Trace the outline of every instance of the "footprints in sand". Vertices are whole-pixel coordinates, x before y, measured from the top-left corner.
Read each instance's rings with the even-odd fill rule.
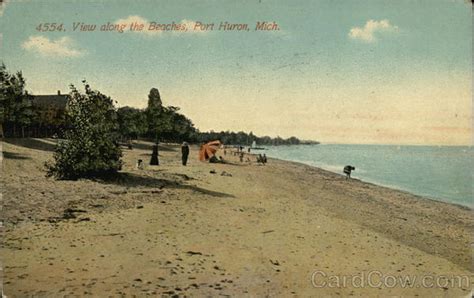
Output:
[[[133,278],[133,280],[125,282],[120,289],[115,290],[115,295],[125,295],[139,292],[149,295],[163,295],[181,297],[185,296],[202,295],[211,296],[220,295],[229,295],[235,286],[234,279],[227,271],[224,267],[215,260],[215,256],[211,254],[206,254],[196,251],[187,251],[179,253],[174,253],[172,258],[166,260],[162,258],[152,261],[163,274],[155,278],[141,274]],[[226,290],[230,291],[226,294]]]

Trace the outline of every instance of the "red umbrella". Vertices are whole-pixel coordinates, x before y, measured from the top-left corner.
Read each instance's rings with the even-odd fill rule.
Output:
[[[199,160],[201,161],[205,161],[214,156],[216,152],[219,148],[221,144],[220,141],[216,140],[216,141],[209,142],[209,143],[201,145],[201,147],[199,151]]]

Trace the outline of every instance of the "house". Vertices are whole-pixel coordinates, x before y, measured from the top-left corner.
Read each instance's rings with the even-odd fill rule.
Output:
[[[65,113],[68,97],[70,95],[63,95],[58,89],[57,94],[51,95],[36,95],[32,96],[32,105],[36,115],[35,123],[32,134],[38,137],[48,137],[60,134],[66,124]]]
[[[56,95],[34,95],[33,98],[32,103],[34,107],[42,109],[55,108],[53,109],[65,110],[67,102],[68,96],[69,95],[65,95],[61,94],[60,90],[58,90]]]

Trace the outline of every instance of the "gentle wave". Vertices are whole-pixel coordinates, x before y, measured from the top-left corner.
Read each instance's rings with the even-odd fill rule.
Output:
[[[369,182],[406,191],[433,199],[473,207],[473,189],[472,185],[474,160],[474,151],[472,147],[414,146],[367,145],[301,145],[297,146],[275,146],[267,148],[266,154],[271,157],[298,162],[321,168],[342,175],[344,165],[352,165],[357,168],[353,173],[353,177]]]

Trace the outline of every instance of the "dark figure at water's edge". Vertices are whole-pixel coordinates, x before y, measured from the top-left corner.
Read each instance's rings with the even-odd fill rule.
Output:
[[[187,142],[183,142],[182,147],[181,145],[182,161],[182,165],[185,166],[186,166],[189,154],[189,146]]]
[[[355,167],[351,166],[352,165],[349,165],[345,166],[343,171],[346,175],[346,179],[352,178],[351,177],[351,171],[355,170]]]

